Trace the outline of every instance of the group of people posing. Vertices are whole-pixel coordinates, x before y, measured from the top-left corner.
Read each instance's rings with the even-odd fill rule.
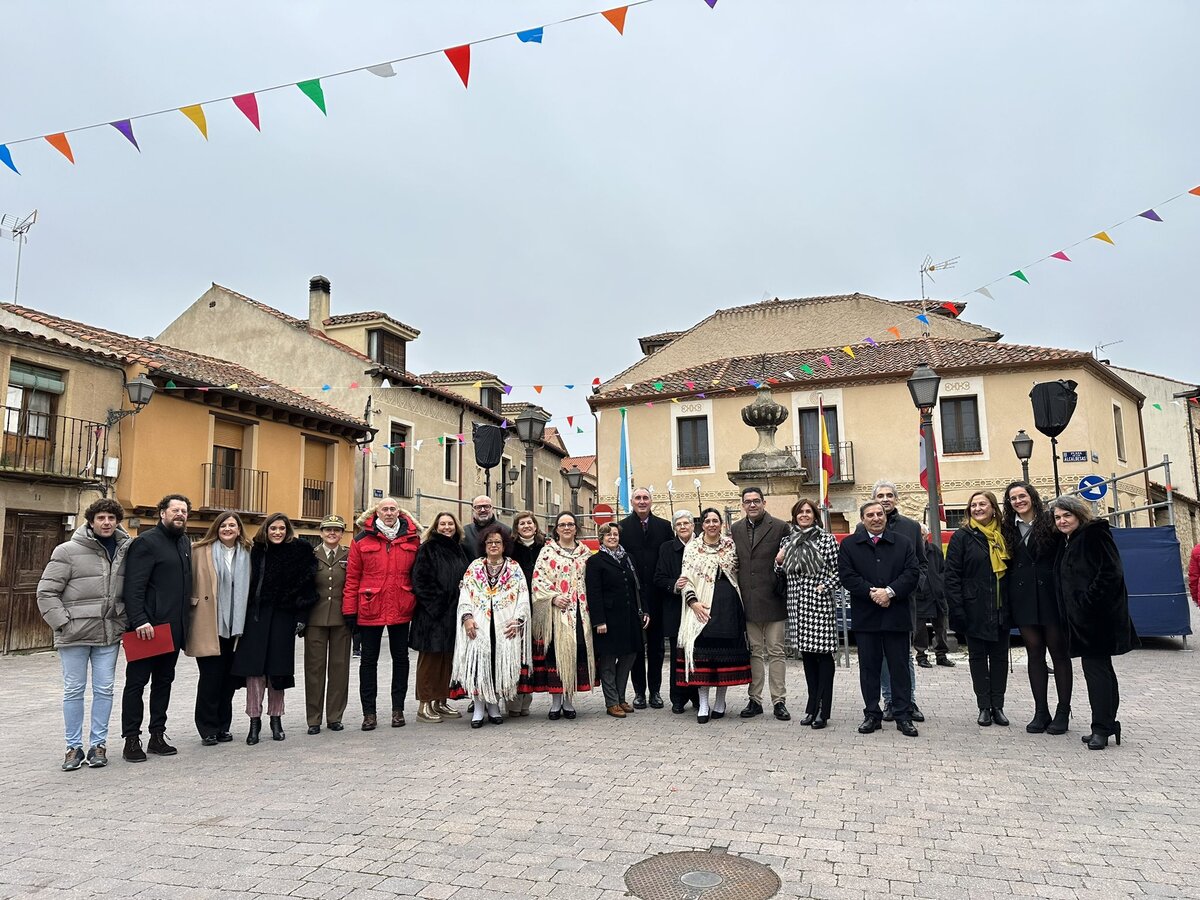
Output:
[[[921,524],[898,513],[895,485],[880,481],[860,511],[860,525],[840,542],[821,526],[817,504],[801,498],[785,522],[767,513],[761,489],[742,490],[743,516],[728,529],[718,509],[675,513],[671,523],[652,514],[650,491],[637,489],[628,518],[600,527],[597,553],[581,542],[576,517],[562,512],[545,536],[532,512],[518,513],[511,528],[497,521],[489,497],[477,497],[465,528],[451,512],[439,512],[425,531],[389,497],[361,516],[349,547],[342,545],[347,523],[335,515],[322,520],[318,547],[299,537],[284,513],[268,515],[251,541],[237,512],[220,513],[195,545],[185,532],[191,503],[180,494],[162,498],[158,525],[133,539],[121,528],[123,510],[113,499],[96,500],[70,540],[56,548],[38,586],[38,602],[63,663],[66,770],[104,766],[119,643],[157,640],[155,655],[129,654],[121,714],[124,760],[176,754],[164,731],[179,651],[197,659],[196,728],[203,746],[232,741],[233,697],[246,688],[247,744],[259,743],[265,706],[272,740],[284,741],[285,690],[295,686],[295,640],[303,637],[307,733],[344,730],[353,638],[361,642],[359,685],[363,732],[377,729],[378,664],[385,630],[391,657],[391,727],[404,727],[410,649],[416,650],[417,719],[431,725],[462,716],[451,701],[468,698],[473,729],[529,714],[533,693],[550,695],[549,720],[575,720],[574,696],[600,686],[607,714],[618,719],[645,707],[662,708],[663,659],[669,647],[668,696],[673,714],[692,704],[699,724],[726,716],[728,687],[749,685],[742,719],[766,712],[786,722],[785,646],[800,653],[808,687],[803,725],[824,729],[832,716],[837,590],[848,591],[864,704],[863,734],[891,720],[904,735],[917,736],[914,657],[926,667],[931,625],[937,663],[949,666],[947,628],[965,635],[981,726],[1010,724],[1004,711],[1010,627],[1017,625],[1026,643],[1035,711],[1028,732],[1062,734],[1070,722],[1071,656],[1081,657],[1093,713],[1089,748],[1120,742],[1119,693],[1111,658],[1136,646],[1121,563],[1108,526],[1074,498],[1058,498],[1046,511],[1034,487],[1016,481],[1005,491],[1003,508],[987,490],[971,495],[967,522],[951,536],[946,558],[923,537]],[[90,735],[83,741],[84,699],[90,666],[93,696]],[[1049,712],[1047,650],[1054,661],[1058,704]],[[146,686],[150,687],[149,741],[141,745]]]

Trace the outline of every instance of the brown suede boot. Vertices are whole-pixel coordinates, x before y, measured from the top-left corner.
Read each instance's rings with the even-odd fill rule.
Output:
[[[377,718],[376,714],[364,714],[361,730],[366,731],[372,731],[376,729],[377,725]]]

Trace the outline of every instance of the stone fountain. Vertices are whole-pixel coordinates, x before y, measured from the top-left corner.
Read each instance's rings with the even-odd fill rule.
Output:
[[[740,469],[727,473],[729,480],[740,489],[747,486],[758,486],[769,495],[798,496],[805,481],[806,472],[793,454],[777,446],[775,436],[778,428],[787,420],[789,413],[786,408],[774,400],[771,389],[765,381],[761,381],[756,391],[755,400],[740,411],[743,421],[758,433],[758,446],[740,457]]]

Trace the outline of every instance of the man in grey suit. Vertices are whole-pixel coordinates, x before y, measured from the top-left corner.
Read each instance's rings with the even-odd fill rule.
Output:
[[[744,719],[763,714],[764,681],[769,688],[775,717],[783,722],[791,718],[785,704],[786,699],[784,646],[787,614],[786,601],[775,593],[774,559],[787,532],[787,524],[766,512],[763,490],[757,487],[744,487],[741,494],[744,517],[733,524],[731,531],[738,559],[738,584],[747,620],[747,630],[751,651],[751,681],[747,707],[739,714]]]

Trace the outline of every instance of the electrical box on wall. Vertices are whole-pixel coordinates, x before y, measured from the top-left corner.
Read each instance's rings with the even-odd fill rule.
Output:
[[[112,479],[116,479],[119,474],[120,462],[119,458],[113,457],[105,457],[101,474],[103,478]]]

